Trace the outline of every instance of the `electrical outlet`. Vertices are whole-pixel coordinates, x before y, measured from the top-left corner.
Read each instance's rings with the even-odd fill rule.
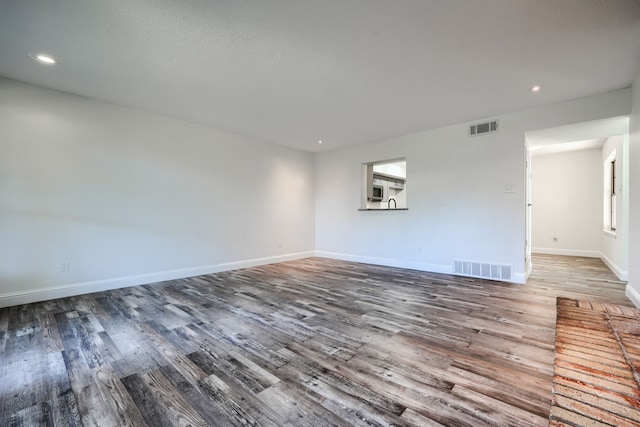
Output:
[[[278,244],[278,248],[282,248],[282,242],[279,242]]]
[[[422,253],[422,247],[419,247],[418,249],[418,253]]]
[[[511,184],[505,184],[503,187],[503,192],[506,193],[513,193],[514,191],[513,185]]]
[[[69,271],[69,261],[67,260],[65,260],[60,262],[59,269],[60,272],[65,272]]]
[[[556,242],[558,241],[558,237],[557,236],[553,236],[553,241]]]

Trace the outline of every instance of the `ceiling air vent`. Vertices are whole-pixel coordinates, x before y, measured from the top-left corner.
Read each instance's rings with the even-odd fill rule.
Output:
[[[483,134],[497,132],[498,130],[498,122],[499,121],[496,120],[487,122],[475,124],[470,126],[469,135],[472,136],[482,135]]]

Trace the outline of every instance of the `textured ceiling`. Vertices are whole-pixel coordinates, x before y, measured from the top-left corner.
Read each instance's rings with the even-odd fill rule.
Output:
[[[638,62],[640,51],[640,0],[252,0],[0,0],[0,75],[88,97],[100,99],[310,151],[322,151],[481,118],[629,86]],[[44,67],[27,56],[44,50],[63,60],[57,67]],[[538,95],[528,91],[536,83],[544,88]]]

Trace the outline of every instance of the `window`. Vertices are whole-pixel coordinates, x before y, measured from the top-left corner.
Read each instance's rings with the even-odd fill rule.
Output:
[[[617,159],[613,158],[610,163],[610,176],[611,188],[609,193],[610,199],[610,207],[609,211],[610,215],[610,230],[616,230],[616,160]]]
[[[406,158],[366,163],[362,164],[362,189],[360,210],[386,210],[401,209],[405,210],[407,208],[406,187]]]
[[[615,149],[604,162],[604,195],[603,206],[604,216],[603,218],[604,230],[608,232],[615,233],[617,224],[617,188],[619,185],[617,181],[617,170],[616,153]]]

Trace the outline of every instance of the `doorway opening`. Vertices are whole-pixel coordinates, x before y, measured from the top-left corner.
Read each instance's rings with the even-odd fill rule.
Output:
[[[628,186],[628,140],[629,118],[625,116],[529,132],[525,134],[527,160],[526,167],[526,230],[525,259],[527,263],[527,275],[535,267],[530,254],[563,255],[601,259],[620,280],[628,280],[628,199],[625,195],[625,190]]]

